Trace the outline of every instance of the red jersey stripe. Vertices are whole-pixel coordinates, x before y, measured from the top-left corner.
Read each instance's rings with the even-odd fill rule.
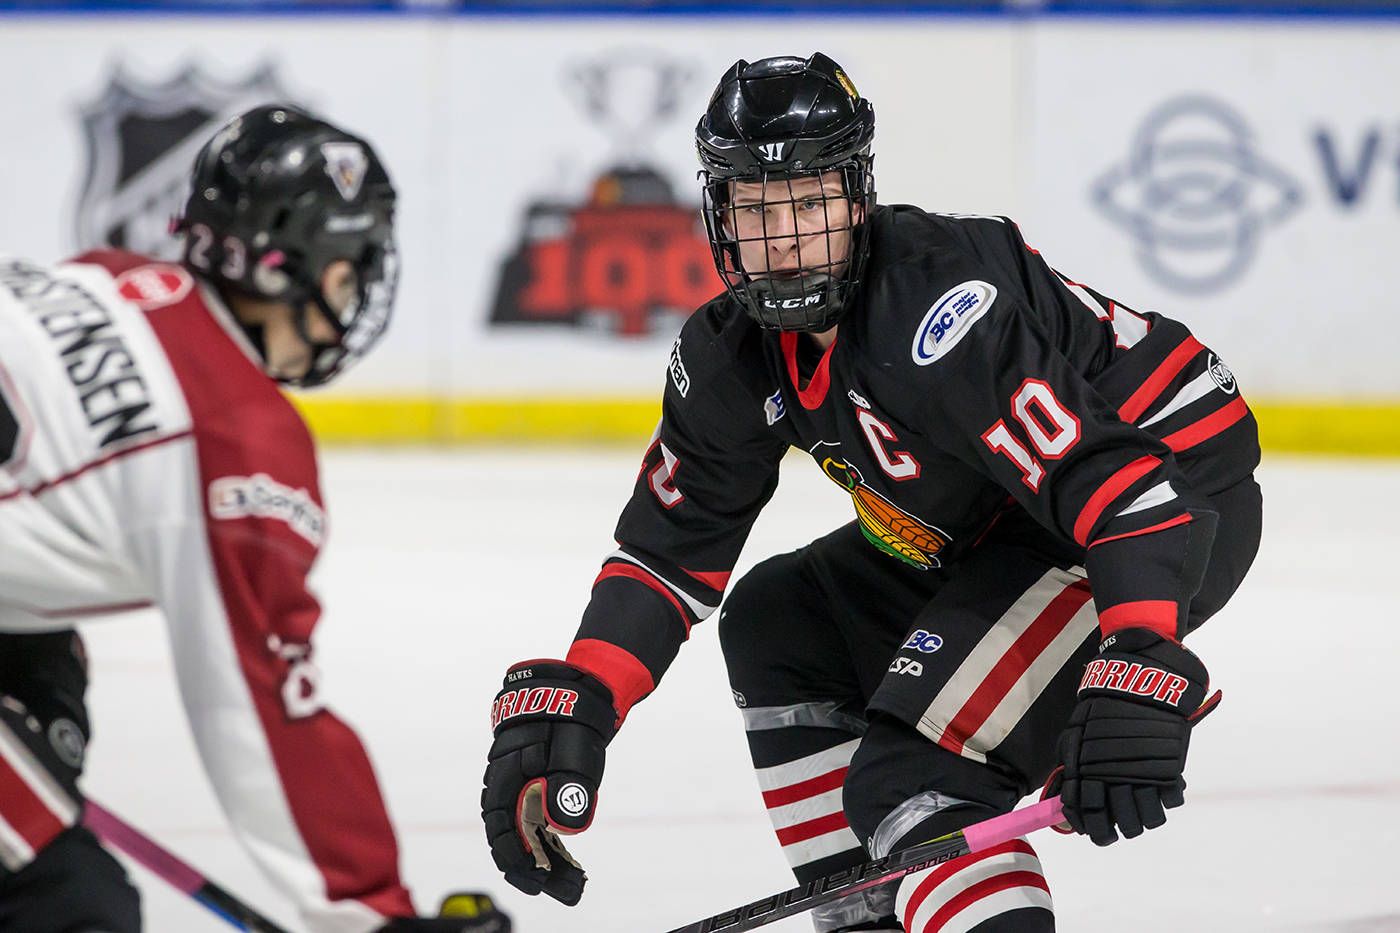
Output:
[[[938,744],[960,755],[967,740],[981,728],[1001,701],[1024,675],[1041,652],[1060,634],[1091,596],[1088,580],[1078,580],[1061,590],[1002,656],[949,723]]]
[[[579,639],[572,644],[566,658],[567,662],[594,676],[611,691],[620,726],[633,705],[655,689],[655,682],[649,669],[630,652],[619,646],[597,639]]]
[[[776,831],[777,838],[782,846],[786,846],[849,827],[844,812],[839,811],[834,813],[796,824]]]
[[[1075,522],[1073,532],[1075,541],[1082,546],[1088,546],[1088,536],[1106,508],[1134,483],[1160,465],[1161,461],[1155,456],[1145,455],[1121,468],[1106,480],[1089,498]]]
[[[668,601],[676,610],[682,621],[688,637],[691,627],[690,616],[684,606],[666,584],[640,566],[626,562],[616,561],[604,566],[594,582],[594,586],[606,579],[614,577],[622,577],[635,580],[655,591]]]
[[[1193,358],[1206,348],[1192,336],[1187,336],[1147,378],[1137,390],[1119,407],[1118,414],[1122,420],[1130,424],[1135,423]]]
[[[842,767],[827,773],[783,787],[763,792],[762,797],[766,807],[770,809],[790,804],[842,787],[849,767]]]
[[[1175,452],[1186,450],[1199,444],[1220,433],[1244,418],[1248,411],[1248,407],[1243,398],[1237,397],[1233,401],[1191,425],[1163,438],[1164,442]]]
[[[1134,627],[1150,629],[1176,641],[1179,607],[1177,603],[1167,600],[1143,600],[1124,603],[1109,607],[1099,613],[1101,633],[1106,636],[1123,629]]]
[[[687,575],[719,593],[723,593],[731,576],[731,572],[715,571],[706,572],[689,570],[681,568]]]
[[[1167,521],[1138,530],[1096,539],[1089,547],[1095,547],[1102,544],[1122,539],[1154,533],[1191,522],[1193,518],[1188,514],[1184,513]]]

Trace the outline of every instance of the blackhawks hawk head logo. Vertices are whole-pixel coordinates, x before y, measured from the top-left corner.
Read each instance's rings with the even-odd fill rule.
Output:
[[[857,468],[837,459],[828,457],[821,462],[825,474],[850,494],[863,534],[875,547],[920,569],[942,566],[936,554],[951,540],[943,531],[912,516],[866,486]]]

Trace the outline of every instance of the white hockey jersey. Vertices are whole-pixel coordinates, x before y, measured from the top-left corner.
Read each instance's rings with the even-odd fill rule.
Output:
[[[256,363],[256,355],[226,309],[182,267],[115,251],[91,253],[53,267],[0,258],[0,632],[66,629],[84,616],[155,604],[166,617],[183,703],[207,772],[239,838],[277,884],[295,899],[312,930],[360,933],[380,926],[385,916],[413,914],[410,898],[398,875],[396,841],[368,758],[355,733],[318,703],[310,643],[320,610],[305,581],[327,532],[312,440],[298,412]],[[6,814],[12,803],[0,800],[0,847],[33,822]]]

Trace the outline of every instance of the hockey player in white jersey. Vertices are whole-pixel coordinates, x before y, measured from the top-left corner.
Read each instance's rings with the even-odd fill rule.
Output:
[[[76,619],[154,604],[165,614],[183,703],[208,775],[238,837],[316,933],[508,933],[510,921],[487,904],[476,918],[419,918],[398,870],[397,842],[368,757],[355,733],[321,705],[311,641],[321,610],[305,582],[327,529],[311,436],[277,383],[311,387],[329,381],[381,336],[392,308],[397,266],[393,235],[395,191],[369,143],[290,107],[251,110],[221,129],[200,153],[180,230],[185,238],[183,263],[166,263],[119,251],[92,252],[54,266],[0,258],[0,929],[44,933],[136,933],[140,928],[139,898],[119,865],[80,824],[83,801],[78,785],[89,728],[83,697],[87,679]]]

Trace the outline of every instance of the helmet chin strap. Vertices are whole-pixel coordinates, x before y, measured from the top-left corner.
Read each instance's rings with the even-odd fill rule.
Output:
[[[317,386],[328,380],[335,372],[347,352],[343,343],[346,330],[318,288],[307,296],[336,331],[338,336],[334,342],[319,341],[310,336],[308,323],[309,311],[305,300],[298,301],[293,308],[293,326],[298,336],[310,350],[310,362],[307,370],[301,377],[287,381],[301,387]],[[323,366],[318,364],[331,355],[329,363]]]
[[[264,329],[262,325],[249,324],[238,320],[238,325],[258,355],[265,365],[267,356]]]

